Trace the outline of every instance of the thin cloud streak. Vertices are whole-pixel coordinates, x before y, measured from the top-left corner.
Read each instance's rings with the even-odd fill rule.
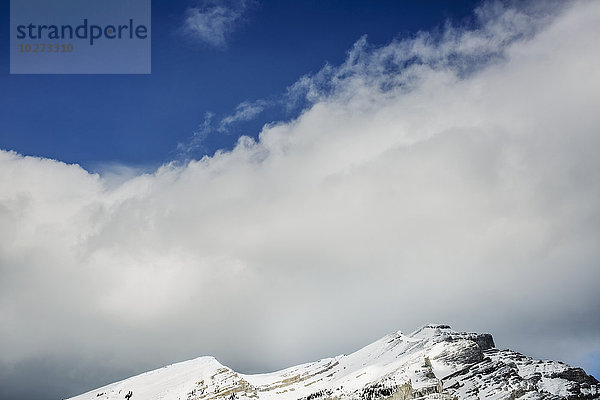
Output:
[[[191,154],[196,151],[200,151],[206,154],[207,150],[205,143],[209,136],[214,131],[213,122],[215,115],[211,112],[206,112],[203,121],[193,133],[190,139],[184,142],[177,143],[177,157],[189,160]]]
[[[227,116],[222,119],[219,125],[218,131],[223,132],[228,131],[229,127],[234,124],[238,122],[244,121],[248,121],[253,119],[263,111],[268,104],[266,101],[262,100],[252,102],[246,101],[239,104],[236,108],[233,114]]]
[[[207,154],[209,151],[205,144],[211,134],[217,134],[230,133],[233,127],[238,123],[252,120],[262,113],[265,109],[276,106],[274,101],[262,100],[252,101],[245,101],[237,105],[231,114],[223,116],[216,122],[215,114],[211,112],[206,112],[203,121],[193,133],[189,139],[183,142],[177,144],[176,154],[179,160],[184,160],[188,162],[192,159],[192,155],[198,153]]]

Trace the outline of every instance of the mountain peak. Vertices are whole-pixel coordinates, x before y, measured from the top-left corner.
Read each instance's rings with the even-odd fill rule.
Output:
[[[446,324],[428,324],[423,327],[425,329],[445,330],[450,330],[452,329],[451,326],[450,326]]]
[[[431,323],[422,326],[410,334],[409,336],[413,337],[420,334],[425,335],[434,336],[438,335],[442,333],[449,333],[453,331],[450,325],[444,324],[435,324]]]
[[[535,360],[513,351],[496,349],[491,334],[454,331],[445,324],[427,324],[407,336],[399,332],[387,336],[350,354],[308,363],[266,374],[240,374],[222,365],[214,357],[201,357],[130,378],[75,397],[73,400],[116,400],[128,395],[131,400],[229,400],[233,399],[256,400],[358,400],[459,399],[474,400],[482,398],[507,399],[600,399],[600,383],[579,368],[573,368],[560,362]]]

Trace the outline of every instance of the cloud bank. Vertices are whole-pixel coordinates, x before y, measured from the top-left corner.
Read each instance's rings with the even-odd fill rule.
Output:
[[[577,362],[599,352],[600,172],[600,57],[596,41],[600,34],[600,3],[575,2],[552,11],[505,9],[493,3],[478,10],[478,23],[471,31],[448,27],[438,36],[425,34],[372,49],[364,38],[355,45],[344,64],[301,79],[289,92],[312,104],[295,121],[265,125],[257,141],[242,136],[234,149],[182,165],[166,164],[152,174],[136,175],[115,186],[75,165],[2,151],[0,158],[0,381],[13,383],[0,389],[0,398],[42,398],[71,395],[162,364],[208,354],[237,369],[251,371],[267,370],[352,350],[395,329],[407,331],[430,321],[448,322],[458,329],[494,331],[497,345],[522,350],[531,355]]]

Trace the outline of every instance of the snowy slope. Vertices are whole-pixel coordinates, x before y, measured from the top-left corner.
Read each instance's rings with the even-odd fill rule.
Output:
[[[399,332],[391,334],[349,355],[343,355],[297,366],[271,373],[250,375],[237,373],[211,357],[203,357],[142,374],[92,391],[73,398],[72,400],[111,400],[116,399],[151,400],[250,399],[264,400],[279,399],[317,400],[322,399],[359,399],[364,400],[387,399],[398,400],[418,398],[429,399],[556,399],[560,398],[579,399],[600,399],[600,384],[582,370],[559,362],[533,360],[513,351],[496,349],[491,335],[455,331],[444,325],[428,325],[407,336]]]

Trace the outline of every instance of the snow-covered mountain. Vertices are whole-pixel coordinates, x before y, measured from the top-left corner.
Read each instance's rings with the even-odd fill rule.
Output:
[[[535,360],[513,351],[496,349],[491,334],[456,332],[446,325],[428,325],[408,335],[398,332],[389,335],[349,355],[342,355],[296,366],[272,373],[250,375],[238,373],[219,363],[214,357],[203,357],[175,364],[108,385],[73,398],[72,400],[104,400],[121,399],[144,400],[211,400],[215,399],[294,400],[356,399],[361,400],[387,399],[391,400],[422,399],[600,399],[600,383],[581,369],[572,367],[560,362]]]

